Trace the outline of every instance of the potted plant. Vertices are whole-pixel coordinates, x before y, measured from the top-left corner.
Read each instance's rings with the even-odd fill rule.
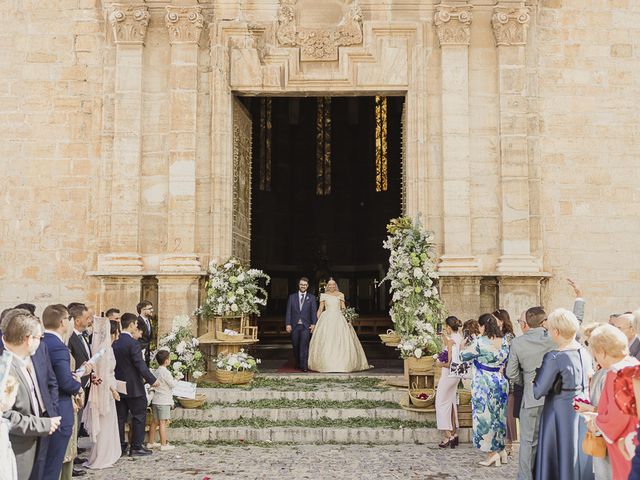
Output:
[[[172,330],[158,341],[158,349],[153,352],[151,366],[156,369],[158,366],[155,360],[155,354],[160,350],[165,350],[169,352],[171,363],[168,368],[174,377],[178,380],[194,381],[204,375],[205,367],[204,357],[202,353],[198,348],[199,342],[192,332],[192,319],[187,315],[181,315],[174,318],[172,324]],[[194,408],[197,403],[203,404],[205,400],[205,396],[201,394],[197,394],[195,399],[183,399],[178,396],[178,401],[186,408]]]
[[[438,353],[442,347],[440,337],[437,333],[437,325],[444,317],[444,308],[438,292],[437,283],[438,276],[433,259],[433,234],[427,231],[421,224],[419,218],[413,220],[407,217],[400,217],[391,221],[387,227],[389,235],[383,246],[390,251],[390,268],[383,281],[389,281],[392,300],[390,315],[395,327],[395,333],[401,337],[398,346],[402,358],[407,360],[408,369],[425,372],[433,372],[433,360],[432,355]]]
[[[240,334],[244,334],[244,327],[248,325],[245,319],[250,315],[260,316],[260,307],[266,305],[268,296],[267,292],[258,282],[263,279],[268,285],[270,277],[261,270],[245,268],[236,258],[231,258],[219,264],[214,260],[209,263],[209,276],[206,286],[206,298],[202,306],[197,309],[195,313],[209,319],[208,331],[218,336],[217,332],[223,332],[227,329],[232,330]]]
[[[258,366],[262,361],[250,355],[242,349],[237,353],[220,354],[215,361],[216,371],[215,369],[216,378],[219,383],[230,384],[243,384],[250,383],[253,379],[255,374],[258,370]]]

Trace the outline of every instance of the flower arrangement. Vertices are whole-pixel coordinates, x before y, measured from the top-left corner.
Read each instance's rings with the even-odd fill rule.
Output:
[[[438,354],[434,355],[434,359],[440,363],[445,364],[448,362],[448,352],[446,348],[441,351]]]
[[[199,351],[198,347],[199,341],[192,335],[192,319],[187,315],[181,315],[174,318],[171,331],[165,336],[158,340],[158,348],[152,355],[153,361],[152,366],[157,367],[155,360],[155,354],[160,350],[165,350],[170,352],[171,363],[169,369],[175,378],[179,380],[185,379],[191,379],[196,380],[204,374],[205,366],[203,354]]]
[[[359,315],[356,310],[352,307],[347,307],[343,312],[343,314],[345,318],[348,323],[352,323],[352,321],[358,319]]]
[[[247,269],[234,257],[221,264],[217,264],[214,259],[209,265],[209,278],[206,285],[207,295],[205,303],[194,312],[198,315],[202,314],[208,316],[223,316],[260,315],[259,306],[266,306],[268,294],[258,283],[259,279],[264,279],[268,285],[270,277],[262,271],[257,269]]]
[[[444,316],[444,309],[436,284],[438,277],[432,257],[433,235],[424,229],[418,217],[414,221],[406,216],[391,220],[387,228],[389,235],[383,244],[384,248],[390,250],[390,267],[383,281],[389,281],[392,295],[392,305],[390,313],[396,332],[402,337],[398,347],[403,358],[412,357],[420,358],[424,355],[433,355],[441,350],[441,341],[436,332],[436,326]]]
[[[225,370],[231,372],[238,372],[242,371],[253,372],[257,372],[258,368],[257,366],[261,363],[261,360],[255,358],[244,351],[242,348],[239,353],[225,354],[220,354],[216,360],[216,368],[220,370]]]

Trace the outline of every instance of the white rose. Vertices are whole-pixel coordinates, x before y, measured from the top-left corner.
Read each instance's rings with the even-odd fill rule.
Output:
[[[233,304],[231,305],[231,309],[233,312],[237,312],[239,308],[238,308],[237,304]]]
[[[415,357],[419,359],[420,358],[422,357],[423,353],[422,349],[418,348],[417,348],[414,353]]]

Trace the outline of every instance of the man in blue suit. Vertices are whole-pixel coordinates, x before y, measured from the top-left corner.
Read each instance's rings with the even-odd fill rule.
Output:
[[[72,396],[82,392],[82,384],[72,374],[70,366],[70,352],[62,337],[67,331],[69,316],[65,306],[59,304],[47,306],[43,313],[43,321],[45,329],[44,342],[47,346],[52,365],[58,384],[58,404],[59,414],[62,418],[60,428],[52,435],[46,457],[46,469],[42,478],[46,480],[59,480],[66,449],[72,434],[75,414],[73,405]],[[84,365],[90,373],[91,366],[88,364]]]
[[[147,401],[146,393],[144,385],[145,381],[154,387],[159,386],[159,382],[149,369],[144,360],[140,343],[132,337],[138,330],[138,317],[131,313],[124,313],[121,318],[122,333],[112,346],[116,361],[115,374],[116,380],[126,382],[126,394],[120,393],[120,400],[116,402],[116,407],[122,453],[126,454],[127,446],[124,429],[128,413],[131,412],[132,422],[132,431],[131,444],[129,452],[129,456],[139,456],[148,455],[153,452],[143,446],[145,432]]]
[[[309,285],[309,280],[305,277],[301,277],[298,283],[299,290],[289,296],[286,312],[286,330],[291,336],[293,347],[296,368],[306,372],[308,371],[308,358],[310,337],[315,327],[317,320],[317,304],[315,296],[307,292]]]
[[[52,367],[47,346],[41,341],[36,351],[31,357],[31,362],[33,366],[40,391],[44,409],[39,416],[52,418],[58,416],[58,386],[56,377]],[[49,441],[49,437],[40,437],[35,464],[31,473],[30,480],[37,480],[41,479],[44,473],[44,468]],[[18,308],[20,306],[5,312],[0,321],[0,356],[4,350],[4,345],[1,338],[1,332],[5,330],[5,325],[14,317],[20,314],[28,313],[35,314],[29,310]]]

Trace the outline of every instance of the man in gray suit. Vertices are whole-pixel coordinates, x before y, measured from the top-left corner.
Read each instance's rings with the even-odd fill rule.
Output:
[[[610,317],[609,323],[619,329],[628,338],[629,350],[630,355],[640,360],[640,340],[637,335],[635,328],[635,318],[633,314],[627,313]]]
[[[39,438],[52,434],[59,427],[61,417],[46,418],[39,415],[45,407],[30,357],[38,348],[43,332],[39,320],[34,316],[26,312],[11,318],[3,332],[3,339],[6,351],[11,354],[11,362],[10,373],[18,382],[18,388],[15,403],[11,409],[3,413],[3,417],[9,420],[10,425],[9,437],[16,459],[19,480],[29,478],[35,462]]]
[[[544,397],[536,401],[533,395],[533,383],[536,373],[536,369],[542,365],[543,355],[557,347],[542,325],[546,318],[546,312],[540,307],[534,307],[527,310],[524,319],[519,320],[524,333],[523,335],[512,340],[506,371],[509,380],[522,384],[524,388],[523,399],[520,414],[520,429],[521,439],[519,455],[519,463],[518,480],[531,480],[533,476],[533,467],[535,461],[541,412],[544,404]]]

